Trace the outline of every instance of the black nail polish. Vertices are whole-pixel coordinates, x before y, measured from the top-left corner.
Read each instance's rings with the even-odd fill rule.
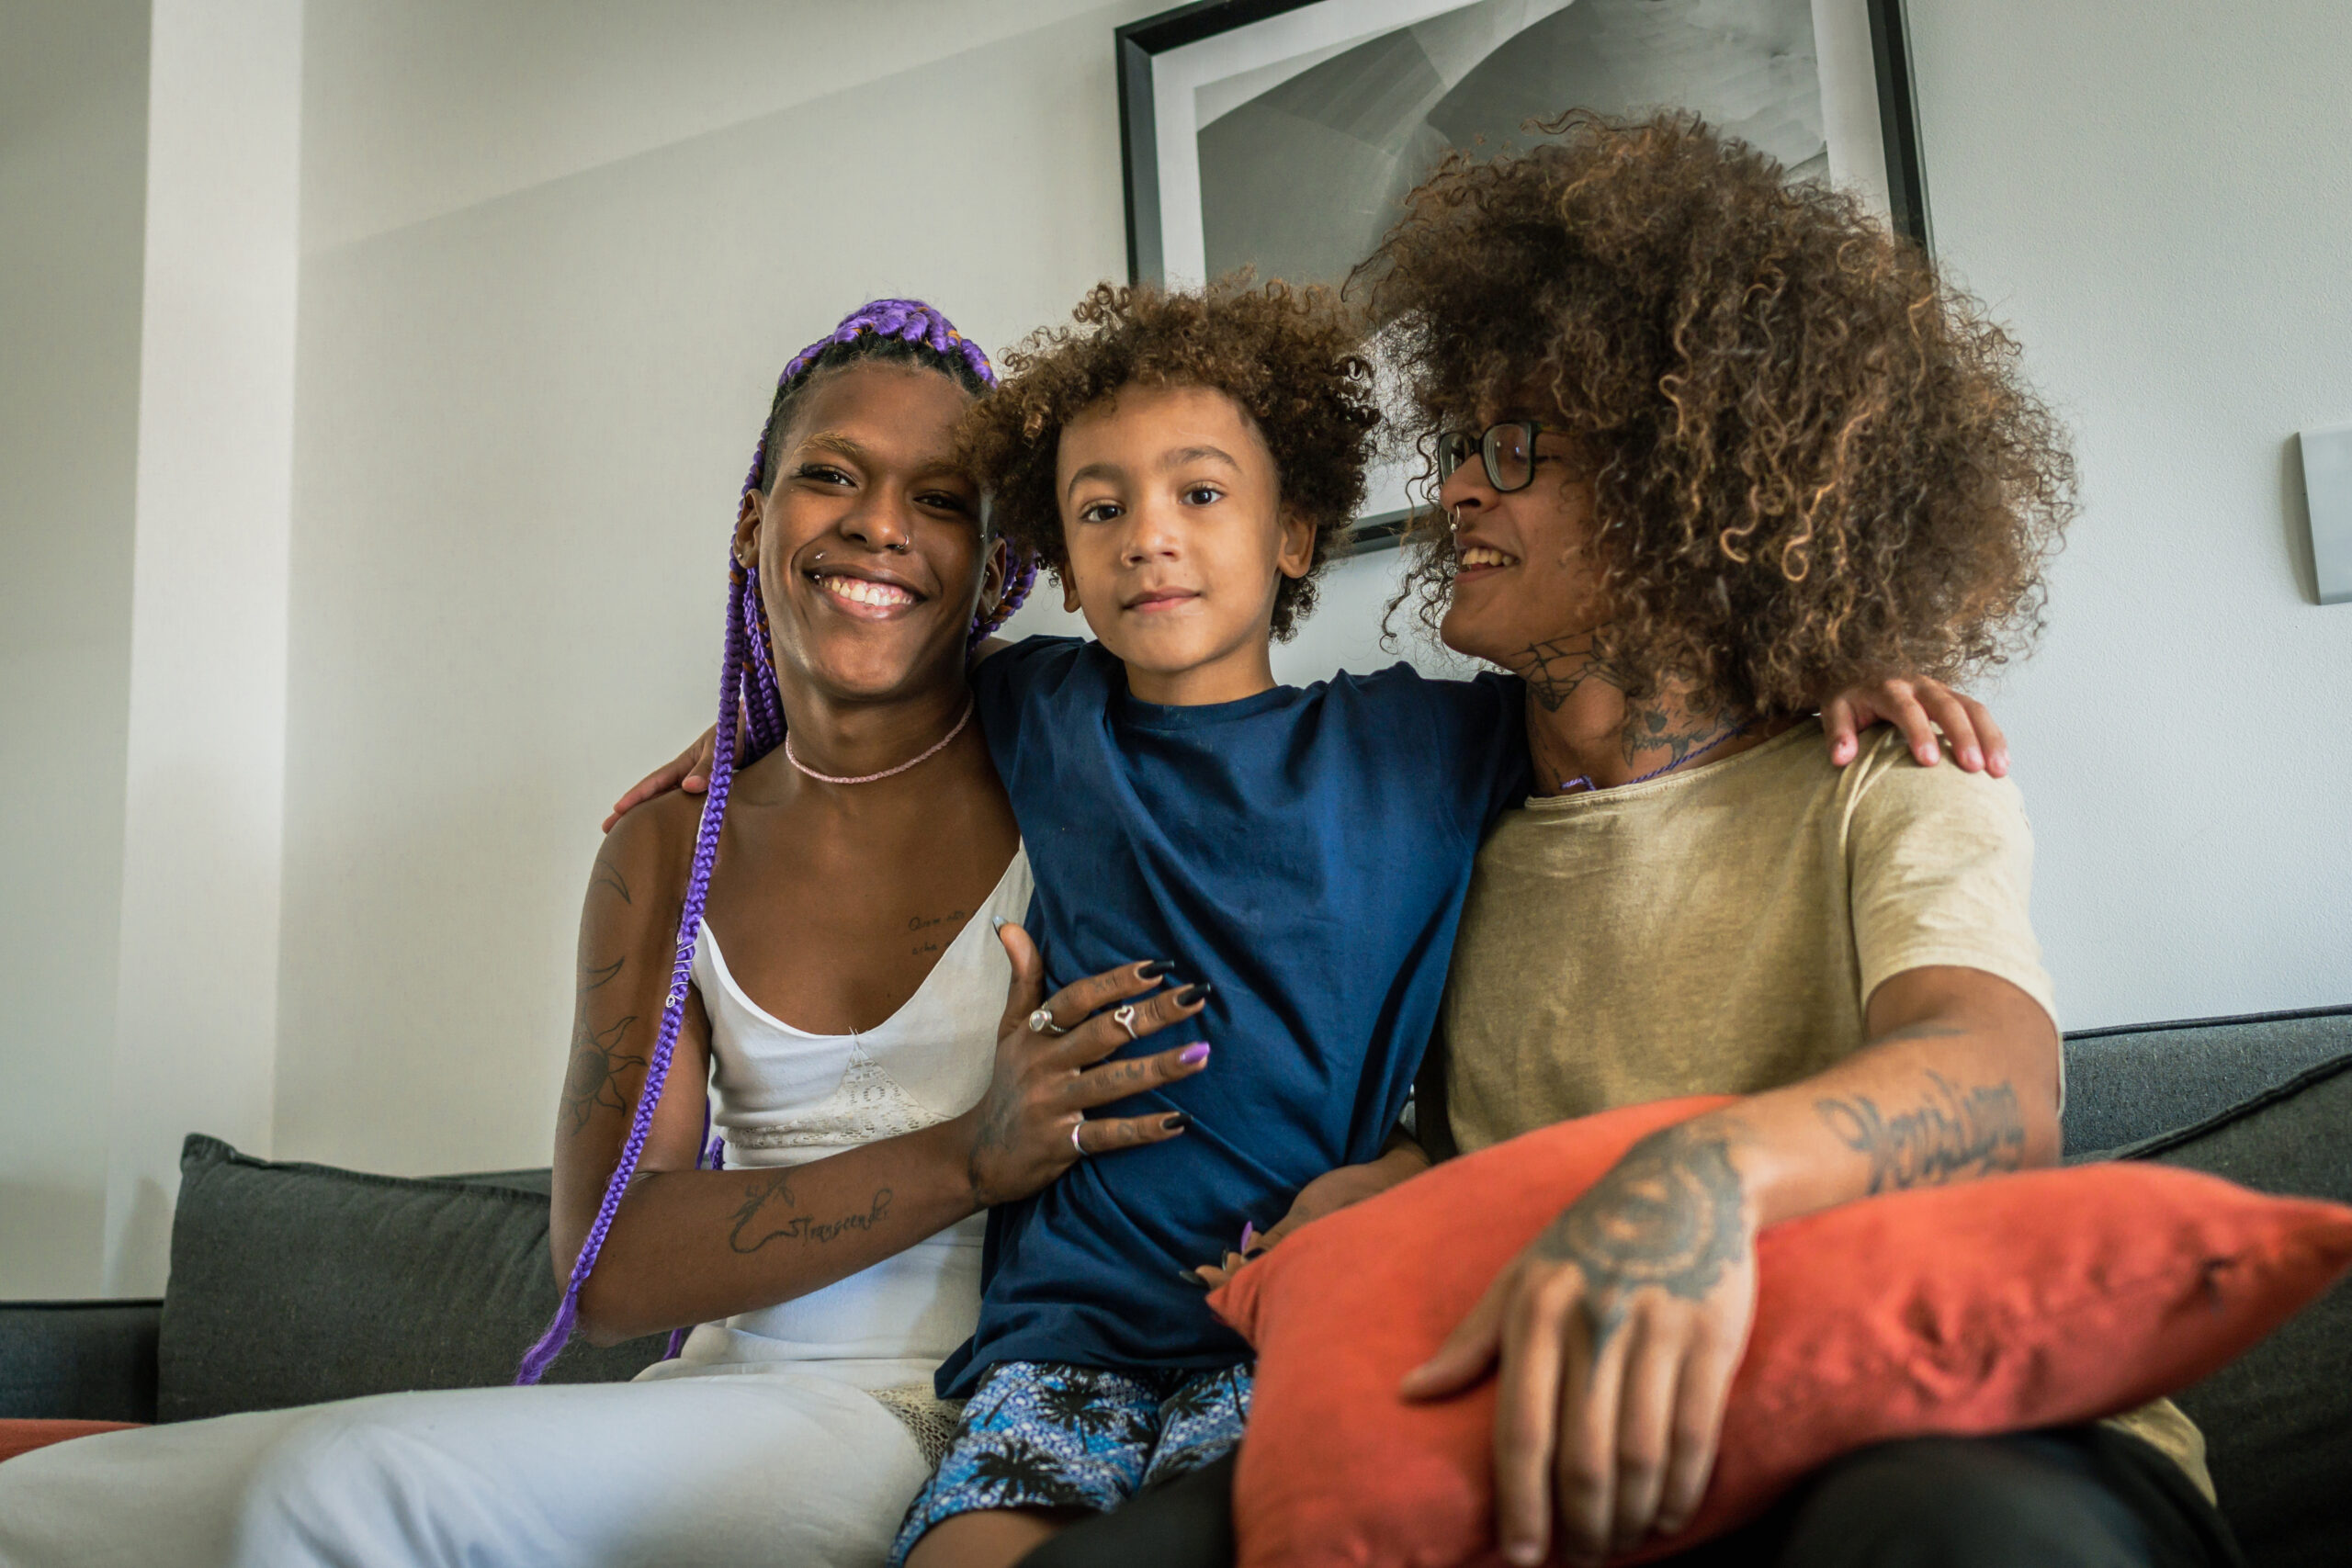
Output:
[[[1213,1289],[1210,1283],[1193,1269],[1180,1269],[1177,1277],[1184,1283],[1195,1289],[1206,1292]]]
[[[1138,978],[1148,981],[1159,979],[1172,971],[1172,964],[1163,960],[1152,960],[1138,964],[1136,971]]]
[[[1210,996],[1214,988],[1212,983],[1204,981],[1190,984],[1175,993],[1174,1000],[1178,1006],[1189,1006]]]
[[[1187,1113],[1179,1111],[1167,1114],[1160,1120],[1163,1130],[1172,1132],[1181,1131],[1190,1126],[1193,1119]]]

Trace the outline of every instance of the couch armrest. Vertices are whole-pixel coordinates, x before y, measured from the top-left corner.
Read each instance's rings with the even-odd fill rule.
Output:
[[[107,1300],[0,1303],[0,1418],[44,1418],[153,1422],[155,1418],[161,1300]]]

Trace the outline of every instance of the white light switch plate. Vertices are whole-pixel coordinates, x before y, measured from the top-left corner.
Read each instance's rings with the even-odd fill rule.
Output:
[[[2352,603],[2352,423],[2335,427],[2302,431],[2299,437],[2307,501],[2308,515],[2320,601],[2324,604]]]

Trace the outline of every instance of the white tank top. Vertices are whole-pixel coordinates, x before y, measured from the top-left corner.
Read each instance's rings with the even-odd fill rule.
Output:
[[[712,929],[701,928],[692,973],[711,1023],[714,1125],[726,1141],[727,1169],[789,1167],[946,1122],[977,1103],[989,1080],[1011,973],[994,923],[1025,919],[1034,886],[1024,849],[1016,854],[982,908],[974,911],[912,997],[875,1030],[835,1035],[808,1034],[764,1011],[734,982]],[[847,1279],[785,1303],[695,1328],[678,1359],[647,1370],[644,1378],[768,1371],[818,1373],[870,1389],[927,1382],[938,1363],[969,1336],[976,1322],[985,1215],[974,1215]]]

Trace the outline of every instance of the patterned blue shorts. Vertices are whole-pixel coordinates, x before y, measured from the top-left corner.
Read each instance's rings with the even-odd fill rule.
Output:
[[[1125,1373],[1061,1364],[1013,1361],[994,1365],[966,1406],[960,1428],[935,1474],[915,1500],[888,1559],[889,1568],[900,1568],[917,1540],[936,1525],[958,1514],[1002,1508],[1086,1508],[1107,1512],[1144,1488],[1180,1476],[1222,1457],[1239,1441],[1252,1389],[1250,1367]]]

